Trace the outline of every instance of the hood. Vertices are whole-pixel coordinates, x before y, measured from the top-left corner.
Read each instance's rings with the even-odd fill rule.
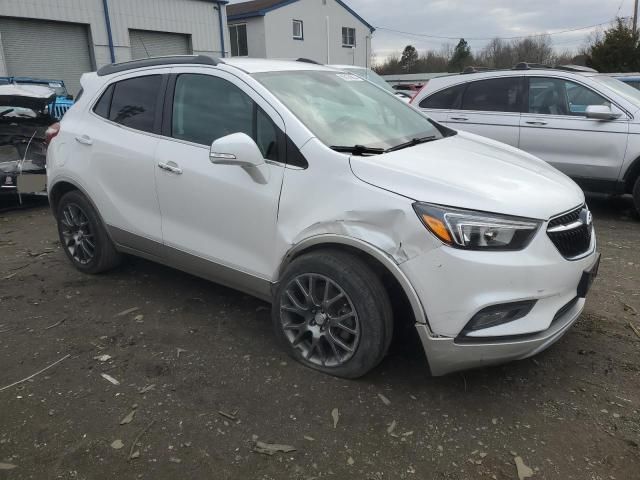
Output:
[[[546,219],[584,203],[584,193],[572,180],[545,162],[520,150],[498,142],[464,132],[460,132],[454,136],[378,156],[362,157],[352,156],[350,160],[353,173],[362,181],[416,200],[436,204],[539,219]]]
[[[47,87],[36,85],[22,85],[9,84],[5,85],[0,85],[0,107],[13,107],[28,108],[36,111],[43,110],[49,104],[54,101],[56,96],[55,91]]]

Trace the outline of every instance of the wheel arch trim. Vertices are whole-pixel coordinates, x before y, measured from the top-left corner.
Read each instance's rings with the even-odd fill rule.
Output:
[[[354,248],[372,257],[376,260],[396,279],[403,290],[408,300],[417,323],[428,325],[427,319],[423,305],[411,283],[395,261],[386,253],[374,245],[362,240],[351,237],[335,234],[323,234],[310,237],[299,242],[290,248],[285,255],[281,263],[277,272],[277,279],[280,279],[284,271],[291,261],[310,248],[315,247],[345,246]]]

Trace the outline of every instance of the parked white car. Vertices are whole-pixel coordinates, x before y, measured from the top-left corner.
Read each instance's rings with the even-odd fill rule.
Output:
[[[520,64],[512,70],[492,71],[439,77],[430,81],[411,103],[433,118],[446,125],[490,138],[517,147],[546,161],[575,180],[586,191],[614,194],[633,194],[636,208],[640,214],[640,91],[612,77],[577,67],[549,68]]]
[[[138,255],[227,285],[271,302],[274,331],[286,350],[303,364],[340,377],[361,377],[385,357],[395,326],[410,321],[421,338],[433,375],[533,356],[559,339],[579,317],[598,265],[595,234],[582,191],[573,181],[542,161],[507,145],[445,128],[357,76],[314,64],[237,58],[216,61],[206,57],[165,57],[112,65],[82,77],[83,93],[65,116],[47,154],[49,196],[64,250],[75,267],[85,273],[99,273],[115,266],[123,253]]]

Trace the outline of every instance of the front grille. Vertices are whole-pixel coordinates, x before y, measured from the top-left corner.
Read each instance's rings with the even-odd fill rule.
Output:
[[[585,205],[580,207],[567,213],[562,214],[550,220],[547,229],[547,234],[558,250],[566,259],[574,259],[588,252],[590,247],[593,230],[591,219],[591,214]]]

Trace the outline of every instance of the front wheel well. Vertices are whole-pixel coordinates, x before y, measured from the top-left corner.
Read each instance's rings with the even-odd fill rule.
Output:
[[[632,194],[635,183],[640,176],[640,157],[633,162],[627,171],[624,176],[624,193]]]
[[[339,251],[347,253],[359,258],[369,266],[381,280],[389,296],[392,308],[394,323],[394,337],[398,334],[402,334],[414,329],[416,320],[410,301],[403,287],[393,274],[389,271],[385,265],[373,256],[366,252],[354,246],[337,243],[324,243],[313,245],[298,252],[289,258],[283,268],[296,258],[309,253],[325,250],[329,253],[332,251]]]
[[[53,212],[54,217],[55,217],[60,199],[67,193],[74,190],[79,190],[76,186],[71,183],[64,181],[60,181],[54,185],[49,195],[50,201],[50,205]]]

